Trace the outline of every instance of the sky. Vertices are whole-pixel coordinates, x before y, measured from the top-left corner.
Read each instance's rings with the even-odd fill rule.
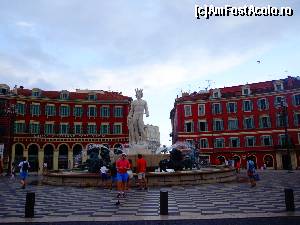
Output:
[[[66,90],[85,89],[118,91],[135,99],[135,88],[143,88],[144,98],[148,103],[150,114],[148,118],[144,117],[145,124],[159,125],[161,136],[161,144],[170,145],[171,122],[169,118],[176,96],[181,96],[181,92],[192,92],[210,88],[219,88],[284,78],[288,76],[300,76],[300,1],[296,0],[226,0],[204,0],[200,1],[190,0],[113,0],[109,1],[99,0],[0,0],[0,83],[8,84],[12,88],[15,84],[29,89],[38,88],[45,90]],[[199,5],[236,6],[252,5],[257,6],[290,6],[294,11],[294,15],[289,17],[216,17],[195,19],[195,4]]]

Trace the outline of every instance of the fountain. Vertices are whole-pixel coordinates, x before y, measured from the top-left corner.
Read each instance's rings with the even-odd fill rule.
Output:
[[[133,162],[133,167],[135,167],[135,163],[137,159],[137,154],[142,154],[146,160],[150,171],[146,175],[148,186],[188,185],[192,185],[205,183],[228,182],[236,180],[236,173],[234,168],[216,167],[202,167],[198,160],[199,152],[193,145],[181,142],[175,144],[170,154],[154,154],[155,151],[148,150],[151,142],[147,141],[144,128],[143,115],[149,116],[148,106],[146,101],[142,99],[143,96],[142,89],[135,89],[137,99],[132,102],[130,111],[128,115],[129,144],[123,146],[123,149],[109,149],[105,146],[100,144],[88,145],[87,150],[89,157],[88,161],[78,166],[83,170],[89,170],[85,172],[55,172],[44,174],[43,183],[54,185],[87,186],[104,186],[99,174],[100,167],[104,164],[109,168],[112,161],[116,160],[119,154],[125,152]],[[160,169],[155,170],[158,165]],[[137,178],[136,173],[133,177]],[[99,151],[101,157],[99,159]]]

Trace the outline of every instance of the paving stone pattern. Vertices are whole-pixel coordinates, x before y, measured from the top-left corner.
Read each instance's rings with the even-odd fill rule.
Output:
[[[125,216],[155,216],[159,215],[160,187],[150,187],[148,191],[130,190],[119,206],[115,205],[117,192],[115,190],[111,191],[107,189],[96,188],[63,187],[40,185],[28,185],[25,190],[20,188],[19,180],[13,181],[6,177],[0,177],[0,219],[12,217],[24,218],[24,208],[27,192],[35,192],[35,218],[52,217],[66,217],[79,216],[102,217]],[[235,214],[246,213],[280,213],[285,211],[285,203],[284,188],[292,188],[294,192],[296,211],[300,210],[300,171],[295,171],[291,174],[286,171],[264,171],[260,172],[261,181],[258,182],[256,188],[250,188],[250,184],[246,182],[245,171],[242,171],[239,181],[230,183],[210,184],[195,186],[177,186],[162,188],[168,191],[169,207],[169,215],[188,215],[192,213],[203,215]],[[31,176],[29,180],[35,180],[39,177]]]

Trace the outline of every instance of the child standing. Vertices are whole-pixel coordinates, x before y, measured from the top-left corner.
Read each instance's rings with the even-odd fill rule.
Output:
[[[104,188],[106,188],[108,184],[107,183],[109,177],[108,174],[108,170],[106,166],[104,164],[100,169],[101,177]]]

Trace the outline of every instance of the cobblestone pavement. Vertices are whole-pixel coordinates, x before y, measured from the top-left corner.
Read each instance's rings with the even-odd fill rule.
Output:
[[[106,220],[110,221],[115,220],[143,220],[161,218],[159,214],[159,207],[160,187],[150,187],[148,191],[130,190],[125,198],[118,207],[115,204],[117,191],[99,188],[88,188],[64,187],[30,184],[25,190],[20,188],[19,179],[13,181],[6,177],[0,177],[0,223],[15,221],[25,221],[24,214],[24,207],[27,192],[35,192],[35,221],[81,221],[85,219],[89,221]],[[261,179],[254,188],[250,188],[250,184],[246,180],[246,172],[242,171],[237,182],[213,184],[208,184],[196,186],[176,186],[164,188],[168,190],[169,202],[169,216],[163,218],[175,218],[181,219],[188,218],[223,218],[267,216],[267,215],[274,216],[300,215],[300,171],[295,171],[291,174],[286,171],[267,171],[260,171]],[[286,212],[284,190],[286,188],[292,188],[294,192],[295,204],[296,208],[295,213],[290,214]],[[39,177],[31,176],[29,180],[35,180]]]

